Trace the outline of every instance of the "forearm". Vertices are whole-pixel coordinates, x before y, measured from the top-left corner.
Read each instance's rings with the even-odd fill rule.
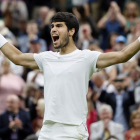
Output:
[[[124,16],[119,12],[116,14],[118,20],[123,28],[124,26],[125,28],[126,22],[126,20]]]
[[[120,63],[122,63],[126,62],[136,54],[140,49],[140,43],[138,39],[126,47],[121,51],[115,52],[103,53],[99,56],[96,66],[98,68],[103,68],[113,65]]]
[[[107,14],[102,18],[100,19],[97,25],[97,26],[99,29],[104,28],[109,18]]]
[[[121,59],[123,60],[120,60],[122,64],[123,63],[126,62],[134,56],[140,49],[140,43],[138,39],[136,40],[132,43],[123,49],[120,53],[122,53],[121,55]]]
[[[35,80],[38,74],[38,71],[31,80],[31,82],[35,82]]]
[[[22,52],[20,52],[17,48],[12,45],[8,43],[7,43],[3,45],[1,49],[2,53],[10,60],[14,63],[17,64],[18,64],[18,56],[22,54]]]

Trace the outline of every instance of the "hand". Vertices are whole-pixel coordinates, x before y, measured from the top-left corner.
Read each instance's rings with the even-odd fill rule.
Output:
[[[105,119],[104,121],[103,119],[104,126],[104,130],[109,130],[108,125],[108,124],[110,120],[109,119]]]
[[[113,12],[113,8],[111,7],[109,7],[109,10],[107,12],[106,17],[109,19],[111,16]]]
[[[112,1],[111,3],[111,7],[112,7],[115,13],[119,13],[120,11],[120,9],[118,5],[115,1]]]
[[[13,130],[16,128],[16,124],[15,121],[11,120],[10,119],[9,128]]]
[[[16,118],[15,117],[15,122],[16,128],[21,129],[22,129],[22,121],[20,119]]]

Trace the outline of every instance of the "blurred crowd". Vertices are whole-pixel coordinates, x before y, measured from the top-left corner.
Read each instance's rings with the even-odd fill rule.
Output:
[[[140,36],[140,0],[46,0],[0,0],[0,33],[13,45],[19,49],[22,53],[38,53],[44,51],[57,51],[59,50],[54,50],[50,34],[50,20],[55,13],[60,11],[71,12],[78,18],[80,25],[79,33],[77,38],[76,45],[80,50],[87,49],[94,51],[107,52],[120,51],[135,40]],[[88,108],[87,121],[87,130],[89,133],[89,140],[140,140],[140,54],[139,52],[126,63],[117,64],[106,68],[100,72],[92,75],[89,85],[87,96],[87,104]],[[43,122],[44,108],[44,78],[43,73],[38,70],[34,70],[24,67],[15,65],[10,61],[0,52],[0,140],[37,140]]]

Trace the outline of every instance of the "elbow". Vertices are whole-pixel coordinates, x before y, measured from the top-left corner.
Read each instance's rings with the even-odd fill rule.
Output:
[[[20,65],[20,62],[18,58],[16,57],[15,56],[12,60],[12,62],[16,65]]]
[[[99,23],[98,22],[97,27],[98,29],[102,29],[104,27]]]

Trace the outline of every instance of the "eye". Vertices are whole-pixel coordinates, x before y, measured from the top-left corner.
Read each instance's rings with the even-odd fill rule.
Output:
[[[55,25],[51,25],[51,30],[54,26]]]
[[[57,24],[57,27],[62,27],[62,24]]]

